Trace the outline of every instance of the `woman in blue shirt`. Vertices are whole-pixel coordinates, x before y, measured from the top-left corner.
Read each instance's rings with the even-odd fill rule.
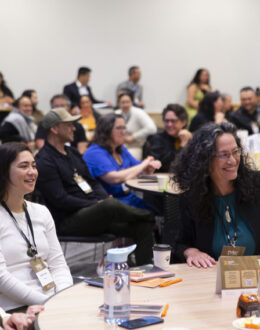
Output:
[[[128,152],[127,148],[123,145],[126,133],[125,121],[121,115],[109,114],[100,118],[98,122],[92,144],[85,153],[83,157],[93,177],[98,178],[108,193],[122,202],[129,205],[141,208],[147,208],[146,203],[132,192],[128,190],[124,183],[126,180],[136,178],[140,173],[152,174],[155,169],[160,169],[161,163],[152,157],[148,157],[141,162],[137,160]]]

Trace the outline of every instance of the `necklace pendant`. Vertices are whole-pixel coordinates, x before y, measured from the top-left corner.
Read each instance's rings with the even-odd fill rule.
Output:
[[[228,223],[231,223],[232,220],[230,214],[229,210],[229,206],[227,204],[225,212],[225,218]]]

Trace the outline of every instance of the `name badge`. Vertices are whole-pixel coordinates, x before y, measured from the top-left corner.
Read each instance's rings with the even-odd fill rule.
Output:
[[[93,191],[92,190],[92,189],[90,185],[84,180],[82,176],[77,174],[76,172],[74,175],[74,180],[80,188],[81,189],[87,194]]]
[[[245,247],[239,246],[223,246],[221,254],[221,256],[243,256],[245,251]]]
[[[51,275],[48,269],[42,259],[43,258],[36,258],[32,260],[31,259],[30,264],[31,266],[43,288],[44,291],[47,291],[53,288],[55,288],[55,284]]]

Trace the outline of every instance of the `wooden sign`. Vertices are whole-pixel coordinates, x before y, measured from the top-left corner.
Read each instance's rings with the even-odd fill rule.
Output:
[[[260,270],[260,256],[221,256],[218,261],[217,270],[216,293],[222,294],[222,297],[236,297],[243,293],[256,293],[258,289],[258,281]]]

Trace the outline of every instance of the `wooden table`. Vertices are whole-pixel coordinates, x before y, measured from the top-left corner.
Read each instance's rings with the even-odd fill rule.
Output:
[[[236,317],[235,313],[237,300],[232,298],[226,299],[222,299],[219,295],[215,294],[216,270],[216,266],[209,269],[198,269],[194,267],[190,268],[185,264],[176,264],[171,266],[171,270],[176,273],[176,278],[182,277],[183,281],[167,287],[154,289],[131,286],[131,301],[136,302],[142,302],[154,304],[159,303],[169,303],[169,308],[163,324],[153,325],[149,329],[154,330],[168,328],[183,327],[188,329],[209,330],[221,330],[232,329],[232,322]],[[36,323],[36,329],[45,330],[69,330],[73,329],[78,330],[94,329],[95,330],[111,328],[105,324],[102,317],[98,316],[98,308],[103,302],[103,289],[88,286],[83,282],[74,286],[59,293],[50,299],[45,305],[45,311],[40,314]],[[123,329],[116,326],[113,328]]]

